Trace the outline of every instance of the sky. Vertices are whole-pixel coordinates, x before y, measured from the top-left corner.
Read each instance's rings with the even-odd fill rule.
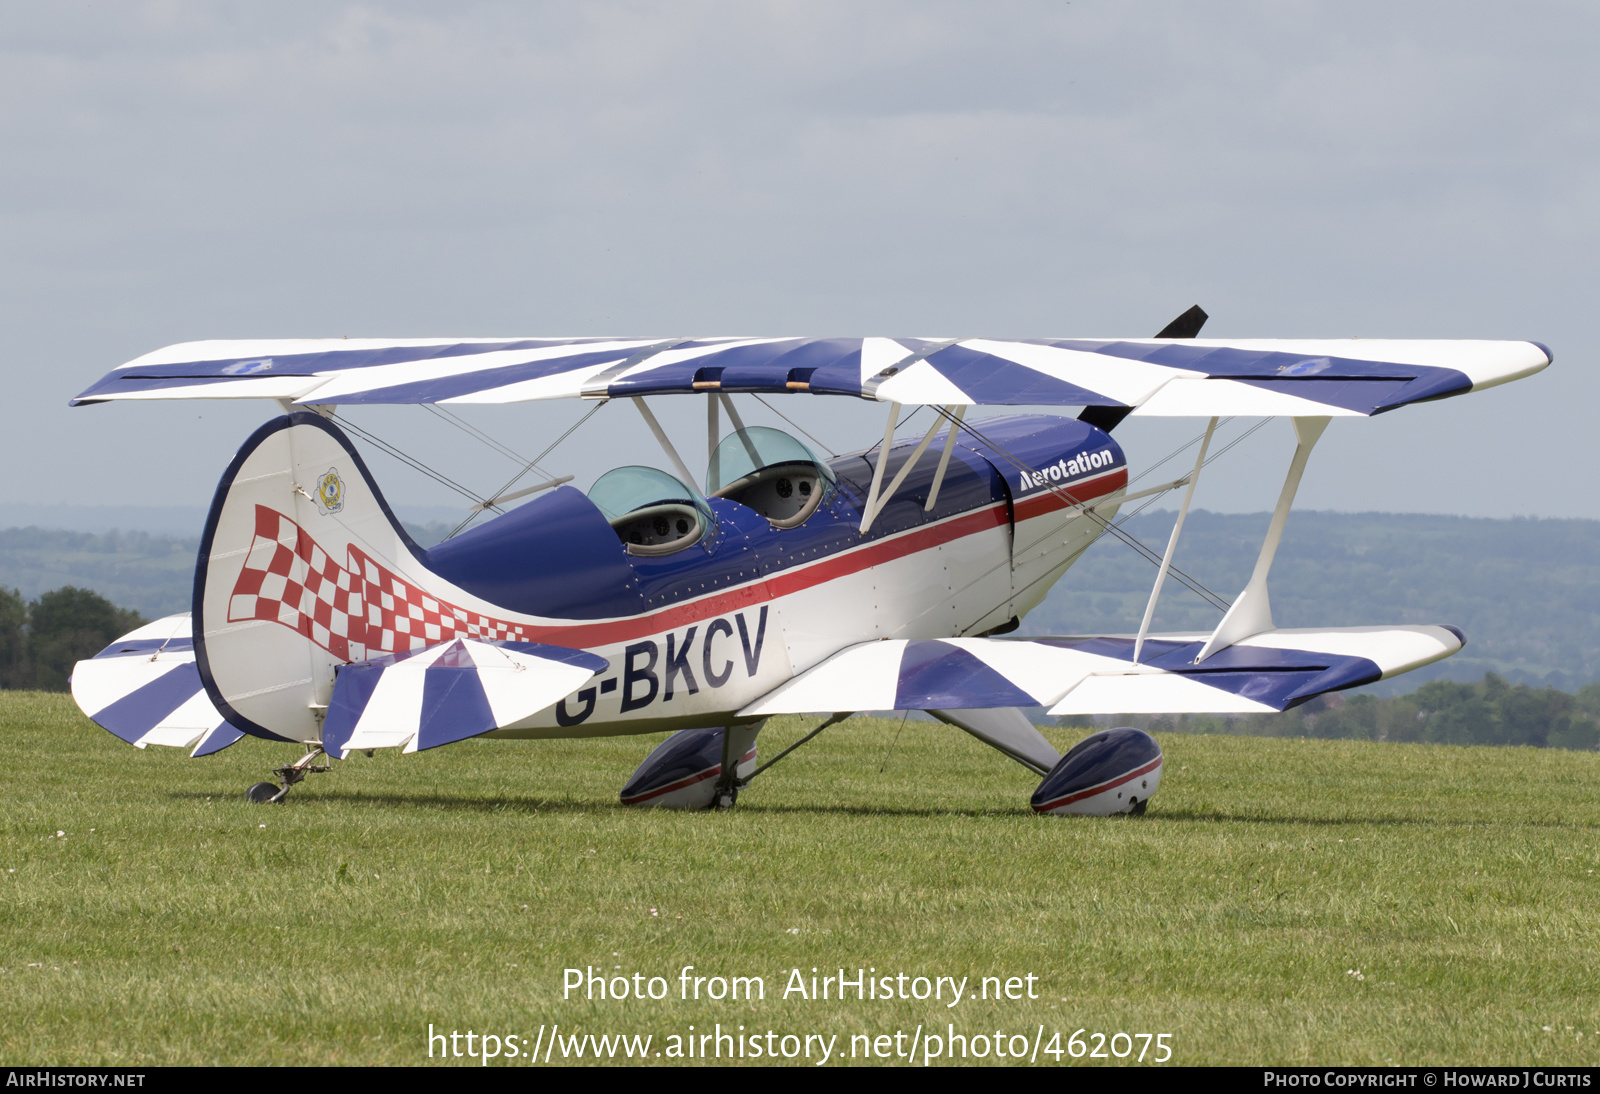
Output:
[[[1192,303],[1211,313],[1207,336],[1535,338],[1555,350],[1551,369],[1514,385],[1366,420],[1335,420],[1312,459],[1298,502],[1305,508],[1600,518],[1593,414],[1599,389],[1585,332],[1594,306],[1600,213],[1600,6],[1576,2],[1489,3],[986,1],[567,3],[54,3],[0,5],[0,373],[9,415],[0,437],[0,504],[204,507],[231,452],[277,408],[261,401],[66,406],[67,399],[118,364],[165,344],[202,338],[360,336],[734,335],[1149,336]],[[351,418],[483,493],[506,479],[513,463],[417,408],[360,408]],[[1292,446],[1287,422],[1271,422],[1207,473],[1194,504],[1228,512],[1270,507]],[[545,464],[583,485],[619,462],[665,463],[631,408],[609,405]],[[779,407],[836,451],[864,447],[883,430],[882,405],[795,396]],[[589,408],[553,402],[482,410],[471,419],[515,451],[532,457]],[[1116,433],[1138,469],[1193,435],[1200,422],[1129,420]],[[375,455],[380,484],[398,506],[459,506],[443,487]],[[692,398],[657,400],[670,433],[703,460],[704,409]],[[749,420],[783,425],[744,396]]]

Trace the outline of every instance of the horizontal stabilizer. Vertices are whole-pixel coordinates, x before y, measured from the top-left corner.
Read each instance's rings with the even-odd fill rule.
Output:
[[[76,663],[71,681],[72,695],[82,711],[108,732],[141,749],[151,744],[194,748],[192,756],[210,755],[240,740],[245,735],[227,722],[206,695],[196,665],[190,629],[190,616],[186,613],[157,620],[125,635],[90,659]]]
[[[389,404],[497,404],[534,400],[704,393],[721,390],[775,394],[841,395],[903,404],[1079,406],[1154,416],[1268,415],[1361,416],[1505,383],[1541,371],[1552,359],[1543,345],[1525,341],[1338,339],[1196,339],[1204,313],[1193,308],[1156,338],[998,340],[867,337],[558,339],[286,340],[192,342],[153,351],[113,371],[75,397],[74,405],[115,400],[211,398],[274,398],[306,405]]]
[[[531,643],[458,639],[416,651],[388,655],[339,667],[323,727],[321,744],[330,755],[342,757],[352,750],[402,746],[408,752],[436,747],[504,728],[554,704],[609,665],[606,659],[577,649]]]
[[[1375,682],[1450,656],[1464,645],[1460,632],[1446,625],[1268,630],[1230,646],[1195,664],[1207,634],[1158,634],[1147,636],[1139,663],[1134,663],[1132,635],[1019,638],[979,638],[869,642],[850,647],[739,711],[741,717],[856,709],[936,709],[1045,706],[1054,714],[1187,713],[1266,713],[1283,711],[1319,695]]]

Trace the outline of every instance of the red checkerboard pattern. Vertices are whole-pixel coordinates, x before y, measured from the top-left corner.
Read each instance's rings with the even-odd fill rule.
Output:
[[[346,663],[388,653],[412,650],[461,637],[531,641],[525,626],[480,615],[431,596],[378,563],[351,543],[346,566],[334,561],[293,519],[266,506],[257,505],[255,536],[229,601],[228,621],[273,621],[289,627]]]

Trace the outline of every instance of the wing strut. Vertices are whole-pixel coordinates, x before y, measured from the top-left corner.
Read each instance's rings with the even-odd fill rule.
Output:
[[[1215,631],[1195,659],[1196,664],[1202,662],[1214,653],[1244,639],[1274,628],[1267,588],[1267,578],[1294,498],[1312,448],[1323,433],[1330,420],[1329,416],[1293,417],[1297,446],[1252,575],[1245,589],[1233,603]]]
[[[823,730],[852,716],[853,712],[834,712],[823,722],[803,737],[780,752],[766,763],[761,765],[739,782],[739,788],[743,789],[758,775],[771,767],[794,751],[820,734]]]
[[[635,395],[631,400],[637,408],[657,440],[687,485],[694,488],[697,479],[688,469],[643,398]]]
[[[881,510],[884,503],[900,487],[934,438],[937,428],[937,423],[931,426],[887,488],[881,489],[883,474],[902,404],[892,403],[884,438],[874,472],[871,489],[859,529],[860,533],[865,534]],[[948,442],[939,470],[941,479],[949,456]],[[949,417],[950,406],[945,408],[945,416]],[[953,443],[955,429],[952,429],[951,438]]]
[[[879,447],[878,457],[859,529],[862,534],[866,532],[876,515],[876,506],[879,495],[888,454],[901,409],[901,404],[895,402],[890,404],[890,410],[883,439]]]
[[[952,418],[948,413],[950,407],[946,407],[946,416],[950,422],[950,431],[924,508],[926,512],[931,512],[934,508],[956,441],[967,406],[962,405],[956,408]]]
[[[719,406],[717,393],[712,392],[707,395],[707,425],[708,445],[707,452],[708,468],[706,485],[708,490],[710,486],[709,480],[717,471],[714,465],[718,445],[720,438]]]
[[[1170,567],[1186,516],[1190,506],[1213,434],[1218,424],[1218,417],[1213,416],[1210,420],[1200,446],[1194,469],[1189,478],[1187,489],[1178,514],[1149,599],[1134,646],[1133,659],[1134,664],[1139,662],[1142,646],[1148,631],[1159,596]]]
[[[503,503],[522,498],[541,491],[559,486],[573,480],[575,476],[569,474],[548,480],[524,489],[501,495],[472,506],[469,512],[475,514],[486,509],[502,506]]]
[[[758,468],[763,466],[763,461],[747,433],[746,428],[731,399],[727,394],[719,392],[716,397],[720,399],[722,405],[726,410],[732,425],[754,467]]]

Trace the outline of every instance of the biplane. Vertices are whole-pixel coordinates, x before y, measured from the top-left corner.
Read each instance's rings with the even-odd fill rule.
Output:
[[[1426,665],[1461,649],[1463,634],[1447,624],[1280,629],[1274,626],[1267,580],[1307,458],[1332,417],[1364,417],[1488,388],[1541,371],[1552,357],[1540,343],[1513,341],[1200,339],[1205,313],[1194,307],[1152,339],[1071,339],[727,337],[203,341],[162,348],[117,368],[72,400],[73,405],[156,399],[268,399],[281,409],[241,446],[219,480],[196,561],[192,612],[145,625],[75,667],[71,690],[86,715],[125,742],[214,753],[247,735],[304,745],[305,755],[249,789],[251,801],[281,802],[294,784],[358,750],[421,751],[477,737],[527,739],[671,732],[620,791],[627,805],[721,809],[797,743],[758,767],[756,742],[765,718],[789,713],[823,718],[801,743],[856,711],[921,711],[969,733],[1042,777],[1031,803],[1039,813],[1141,813],[1160,783],[1162,750],[1136,728],[1099,729],[1061,756],[1028,716],[1273,712]],[[417,544],[396,517],[351,438],[383,444],[349,420],[349,408],[384,403],[455,407],[558,399],[582,400],[649,429],[664,458],[605,472],[584,493],[540,468],[571,429],[497,491],[474,499],[474,520],[431,548]],[[1297,441],[1250,581],[1229,601],[1174,565],[1182,528],[1221,422],[1289,417]],[[1122,634],[1018,636],[1019,623],[1096,540],[1109,533],[1150,559],[1153,587],[1140,625]],[[887,410],[883,436],[864,451],[829,456],[778,427],[744,424],[739,401],[779,399],[790,409],[820,397],[875,401]],[[1174,479],[1137,490],[1114,430],[1128,416],[1191,417],[1205,423]],[[1155,605],[1169,580],[1184,583],[1218,609],[1216,627],[1199,633],[1151,633]],[[706,405],[706,467],[698,475],[650,406],[663,398],[697,398]],[[1165,551],[1141,545],[1116,524],[1124,503],[1182,491]],[[928,408],[933,427],[901,439],[896,426],[914,408]],[[973,407],[1071,408],[1063,414],[970,412]]]

